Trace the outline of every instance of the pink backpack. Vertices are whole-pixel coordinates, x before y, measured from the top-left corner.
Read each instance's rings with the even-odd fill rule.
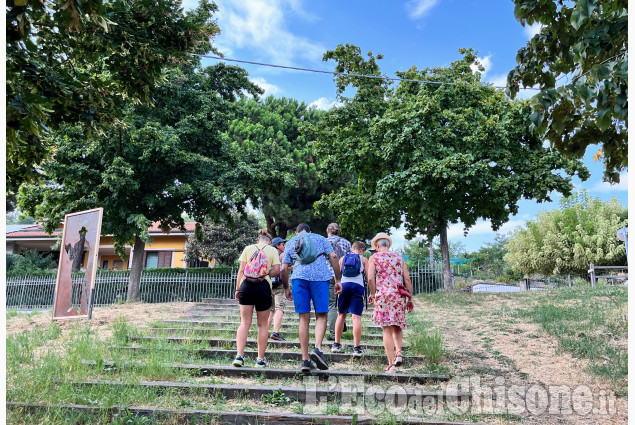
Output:
[[[263,249],[258,249],[256,246],[256,250],[249,260],[247,262],[244,269],[244,274],[246,281],[255,283],[262,281],[264,277],[268,274],[269,270],[269,261]]]

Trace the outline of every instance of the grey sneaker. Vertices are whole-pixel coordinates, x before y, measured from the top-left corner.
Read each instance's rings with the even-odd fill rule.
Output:
[[[360,347],[362,346],[356,346],[358,347],[354,347],[353,353],[353,357],[362,357],[364,353],[364,350]]]
[[[256,365],[257,368],[265,368],[266,366],[266,358],[257,358]]]
[[[280,341],[286,341],[286,340],[281,334],[276,332],[272,332],[271,336],[269,337],[273,340]]]
[[[337,353],[341,352],[342,348],[342,345],[339,343],[334,342],[331,347],[331,352],[336,353]]]
[[[243,367],[244,363],[244,356],[242,356],[239,354],[237,354],[232,364],[236,367]]]
[[[311,361],[312,359],[320,370],[327,370],[328,368],[328,363],[327,363],[325,355],[323,353],[319,348],[315,347],[309,354]]]
[[[302,363],[301,368],[301,372],[303,373],[307,373],[316,368],[314,364],[309,360],[303,360]]]
[[[328,338],[327,336],[327,341],[335,341],[335,336],[331,334],[329,334]]]

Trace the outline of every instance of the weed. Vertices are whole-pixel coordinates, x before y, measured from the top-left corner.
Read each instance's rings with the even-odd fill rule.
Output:
[[[292,403],[292,399],[287,396],[284,393],[281,389],[278,389],[269,394],[262,394],[262,401],[272,406],[277,406],[284,405]]]

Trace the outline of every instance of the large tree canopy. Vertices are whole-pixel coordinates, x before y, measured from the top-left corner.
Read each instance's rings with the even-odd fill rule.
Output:
[[[211,50],[210,38],[219,31],[212,19],[216,6],[207,0],[202,0],[198,8],[184,13],[179,0],[112,0],[108,1],[94,0],[65,1],[9,0],[6,5],[7,42],[6,49],[6,73],[7,187],[9,196],[24,182],[37,180],[41,174],[35,169],[50,157],[52,146],[49,142],[49,132],[57,129],[65,123],[84,123],[86,130],[83,137],[89,138],[116,122],[129,102],[150,103],[153,88],[164,78],[165,68],[192,61],[191,53],[203,53]]]
[[[556,150],[576,158],[582,157],[589,145],[601,144],[602,148],[596,157],[603,157],[605,169],[604,179],[611,182],[620,182],[620,173],[628,164],[628,95],[628,25],[627,0],[581,0],[570,2],[559,0],[514,0],[516,18],[524,25],[540,24],[543,28],[517,53],[517,66],[508,75],[508,89],[512,97],[517,94],[521,85],[525,87],[538,85],[541,91],[532,100],[532,124],[540,135],[550,141]]]
[[[138,281],[145,243],[149,242],[148,227],[153,222],[159,222],[163,232],[184,225],[183,211],[200,223],[206,218],[217,219],[228,217],[233,209],[241,210],[250,194],[242,182],[251,174],[237,158],[223,135],[234,116],[236,98],[246,92],[257,95],[262,91],[249,81],[245,70],[220,64],[205,69],[180,68],[169,71],[167,81],[154,93],[155,107],[139,106],[130,110],[124,123],[101,137],[85,141],[85,126],[79,124],[54,134],[55,158],[43,167],[45,177],[51,184],[25,185],[20,189],[19,204],[21,210],[39,219],[50,218],[44,225],[47,231],[52,232],[66,213],[97,207],[104,207],[102,230],[104,234],[114,234],[115,250],[125,257],[124,245],[134,242],[134,249],[129,297],[138,297]]]
[[[335,182],[319,179],[316,164],[316,159],[311,150],[306,135],[301,131],[304,125],[319,123],[323,112],[313,108],[308,108],[306,104],[293,99],[268,97],[260,102],[252,99],[245,99],[239,103],[240,110],[239,115],[231,124],[227,135],[232,141],[238,157],[247,164],[257,164],[257,168],[254,172],[255,179],[249,179],[254,189],[254,195],[251,199],[253,205],[260,208],[265,216],[268,231],[271,235],[286,238],[288,229],[293,229],[302,222],[308,223],[315,231],[324,232],[333,216],[315,217],[314,204],[324,194],[335,190]],[[285,183],[281,186],[270,183],[277,178]],[[344,180],[342,176],[335,178],[336,183]]]
[[[591,263],[602,266],[626,264],[626,253],[624,243],[619,241],[616,237],[617,230],[627,225],[628,210],[615,199],[605,202],[581,192],[561,201],[562,209],[540,213],[536,219],[517,229],[507,244],[508,252],[505,256],[505,260],[510,263],[513,269],[527,276],[536,273],[547,275],[574,273],[586,273]]]
[[[198,239],[196,235],[189,235],[185,255],[185,259],[189,261],[201,259],[208,261],[214,259],[224,265],[232,265],[239,257],[243,249],[248,245],[256,242],[259,228],[257,217],[251,215],[232,213],[232,221],[222,221],[217,223],[210,221],[203,222],[202,231],[202,238]]]
[[[473,50],[461,50],[463,57],[449,67],[418,70],[414,68],[397,74],[403,78],[427,81],[431,84],[402,81],[394,92],[384,81],[354,77],[337,77],[339,97],[344,106],[326,113],[317,143],[324,173],[349,173],[357,176],[357,183],[322,199],[320,207],[340,211],[340,220],[346,229],[353,228],[358,233],[370,226],[377,228],[398,227],[403,223],[411,238],[418,234],[440,235],[444,262],[444,286],[451,289],[447,235],[447,225],[461,220],[467,231],[480,218],[490,221],[494,231],[517,212],[519,199],[550,200],[550,191],[569,194],[572,188],[571,175],[588,178],[588,172],[580,161],[564,158],[561,154],[543,147],[542,141],[528,131],[528,106],[524,103],[506,100],[504,93],[480,83],[480,73],[473,73],[471,67],[477,60]],[[359,74],[382,75],[372,53],[366,61],[357,46],[341,45],[336,50],[327,52],[324,58],[337,60],[337,70]],[[354,97],[345,99],[341,94],[349,85],[356,89]]]

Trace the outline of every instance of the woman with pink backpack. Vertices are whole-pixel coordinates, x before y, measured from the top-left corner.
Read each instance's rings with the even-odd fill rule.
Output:
[[[256,367],[266,368],[265,352],[269,334],[269,318],[272,301],[271,282],[271,277],[277,276],[280,272],[280,260],[277,250],[269,244],[272,239],[265,229],[260,229],[258,236],[258,243],[246,246],[239,258],[240,266],[238,271],[235,298],[240,306],[241,323],[236,334],[237,354],[232,366],[240,367],[244,366],[244,352],[249,331],[252,322],[254,306],[256,310],[258,334],[257,340],[258,350],[258,357],[256,361]]]

